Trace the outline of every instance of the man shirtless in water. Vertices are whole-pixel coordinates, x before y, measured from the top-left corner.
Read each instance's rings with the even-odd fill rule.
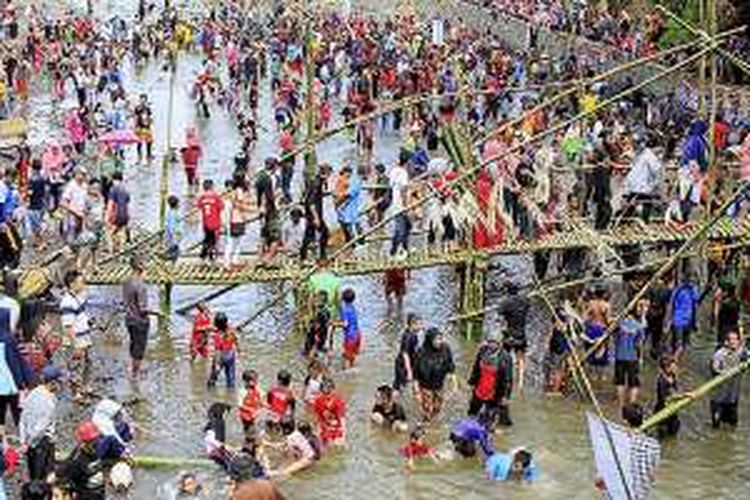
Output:
[[[584,310],[585,340],[587,347],[593,345],[606,331],[611,319],[611,307],[606,290],[595,290],[587,302]],[[604,370],[608,364],[608,353],[607,342],[603,342],[597,350],[590,356],[588,360],[595,372],[595,378],[602,381],[604,377]]]

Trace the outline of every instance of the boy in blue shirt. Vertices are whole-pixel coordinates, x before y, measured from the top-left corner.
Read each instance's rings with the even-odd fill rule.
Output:
[[[337,326],[342,327],[344,336],[343,345],[344,369],[353,367],[357,356],[361,347],[361,336],[358,324],[358,315],[354,305],[355,295],[354,289],[346,288],[342,294],[342,304],[340,312],[340,321]]]
[[[627,402],[633,403],[636,399],[640,385],[639,370],[642,358],[642,346],[644,335],[644,324],[639,320],[638,305],[628,312],[627,316],[620,321],[614,336],[615,352],[615,370],[614,377],[619,402],[621,407]],[[626,399],[626,389],[628,394]]]
[[[677,284],[673,291],[670,303],[670,323],[672,336],[671,341],[672,352],[679,361],[684,350],[689,346],[690,340],[690,334],[695,327],[698,307],[702,299],[702,295],[697,285],[688,277]]]
[[[489,479],[495,481],[535,481],[538,477],[538,473],[536,465],[530,452],[524,449],[518,449],[506,454],[500,452],[496,452],[489,456],[485,462],[485,470]]]

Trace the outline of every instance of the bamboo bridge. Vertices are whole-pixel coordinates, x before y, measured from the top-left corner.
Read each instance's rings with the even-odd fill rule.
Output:
[[[579,248],[598,249],[605,247],[615,249],[623,246],[680,243],[690,240],[698,230],[699,224],[680,229],[669,227],[662,223],[646,224],[637,220],[606,231],[597,232],[583,223],[575,224],[541,238],[531,240],[513,239],[495,248],[480,250],[463,248],[447,251],[434,248],[415,250],[405,257],[385,257],[377,255],[357,258],[340,258],[329,263],[329,270],[343,276],[373,274],[398,269],[420,269],[441,266],[460,266],[471,262],[486,260],[495,255],[527,254],[542,251],[561,251]],[[242,268],[229,270],[217,265],[208,265],[193,257],[185,257],[174,264],[153,255],[146,263],[145,279],[151,284],[190,285],[237,285],[249,283],[293,280],[305,273],[306,265],[296,260],[250,261]],[[739,243],[750,242],[750,219],[735,221],[725,218],[713,226],[706,239],[708,244]],[[110,262],[92,267],[86,274],[88,283],[94,285],[118,285],[126,279],[130,271],[124,259],[111,259]],[[26,295],[45,287],[51,281],[48,268],[40,266],[25,269],[22,280]]]

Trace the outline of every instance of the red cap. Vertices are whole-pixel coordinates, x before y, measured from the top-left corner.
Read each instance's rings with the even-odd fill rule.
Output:
[[[99,431],[95,424],[91,421],[85,421],[78,426],[75,432],[76,439],[81,442],[84,443],[92,442],[99,437]]]

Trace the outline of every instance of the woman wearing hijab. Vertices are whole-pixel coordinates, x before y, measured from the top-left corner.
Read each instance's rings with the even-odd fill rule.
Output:
[[[122,405],[110,399],[104,399],[96,405],[92,419],[93,424],[98,428],[99,435],[95,446],[97,455],[101,460],[118,460],[130,455],[128,444],[133,438],[131,428],[124,418]]]
[[[443,395],[443,387],[448,376],[452,377],[453,390],[457,391],[457,380],[455,374],[455,367],[450,347],[446,344],[440,331],[433,327],[427,330],[422,347],[417,352],[415,366],[415,374],[414,389],[416,398],[420,403],[425,421],[429,421],[438,415],[442,407]]]
[[[708,144],[707,140],[705,136],[708,127],[705,121],[701,120],[697,120],[692,123],[688,135],[683,145],[682,150],[681,166],[687,165],[693,161],[696,161],[700,167],[701,172],[705,172],[708,167],[708,160],[707,156]]]

